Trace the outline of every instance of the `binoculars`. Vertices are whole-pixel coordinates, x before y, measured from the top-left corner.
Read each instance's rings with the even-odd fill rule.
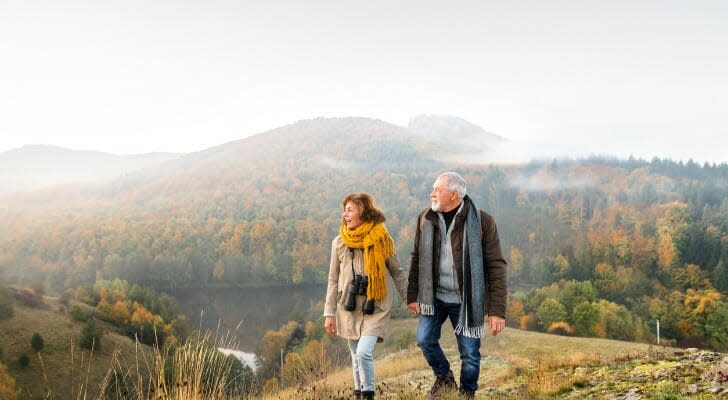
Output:
[[[344,310],[352,312],[356,309],[357,302],[356,296],[366,296],[368,285],[368,277],[356,274],[353,279],[352,279],[344,306]],[[362,308],[362,312],[365,314],[372,314],[374,311],[374,299],[367,299]]]

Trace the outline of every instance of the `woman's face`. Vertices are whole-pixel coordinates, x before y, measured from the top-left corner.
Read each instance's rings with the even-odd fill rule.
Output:
[[[345,204],[343,214],[343,219],[346,226],[349,230],[353,230],[360,226],[363,222],[361,218],[362,211],[362,207],[358,204],[352,201],[350,201]]]

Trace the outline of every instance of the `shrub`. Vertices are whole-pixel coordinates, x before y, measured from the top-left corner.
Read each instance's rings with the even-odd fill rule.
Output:
[[[27,355],[23,354],[18,358],[18,362],[20,365],[20,366],[24,368],[28,366],[30,361],[29,357]]]
[[[31,338],[31,347],[37,351],[40,351],[44,346],[44,341],[42,337],[39,333],[34,333]]]
[[[67,288],[61,295],[59,299],[60,303],[65,306],[68,306],[71,299],[75,298],[75,292],[72,288]]]
[[[393,345],[400,350],[408,348],[413,344],[414,344],[416,340],[416,335],[411,329],[407,329],[400,332],[394,336],[393,341]]]
[[[83,348],[90,349],[94,349],[98,350],[101,346],[101,341],[102,333],[97,325],[95,320],[89,319],[84,325],[81,329],[81,336],[79,341],[79,345]]]
[[[548,333],[560,335],[565,336],[569,336],[574,334],[574,329],[566,322],[562,321],[558,321],[550,324],[547,330]]]
[[[32,288],[26,287],[25,288],[17,289],[14,294],[17,300],[23,304],[29,307],[35,308],[40,306],[43,304],[43,300],[42,296],[37,294]]]
[[[86,313],[79,305],[75,304],[69,307],[68,312],[72,319],[80,322],[84,322],[88,320],[88,317]]]

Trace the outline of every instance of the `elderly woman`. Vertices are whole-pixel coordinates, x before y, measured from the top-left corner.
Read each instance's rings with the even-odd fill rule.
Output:
[[[386,272],[391,276],[402,299],[406,299],[407,279],[396,256],[394,242],[384,224],[385,216],[376,206],[373,197],[367,193],[354,193],[346,196],[342,201],[343,210],[341,227],[332,244],[324,317],[325,329],[329,335],[337,334],[347,340],[351,354],[354,380],[354,394],[356,398],[373,399],[375,392],[373,350],[376,343],[382,341],[389,323],[391,313],[392,297],[387,285]]]

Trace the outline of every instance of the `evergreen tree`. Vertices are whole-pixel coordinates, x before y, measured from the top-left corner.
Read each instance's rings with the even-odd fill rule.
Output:
[[[82,348],[99,350],[101,346],[101,342],[102,332],[98,327],[94,319],[89,319],[84,325],[81,330],[81,335],[79,344]]]
[[[42,337],[39,333],[35,332],[32,336],[30,341],[31,345],[36,351],[40,351],[44,346],[44,341]]]
[[[20,357],[19,355],[18,361],[21,367],[25,368],[26,367],[29,365],[30,360],[28,356],[24,354],[23,353]]]

